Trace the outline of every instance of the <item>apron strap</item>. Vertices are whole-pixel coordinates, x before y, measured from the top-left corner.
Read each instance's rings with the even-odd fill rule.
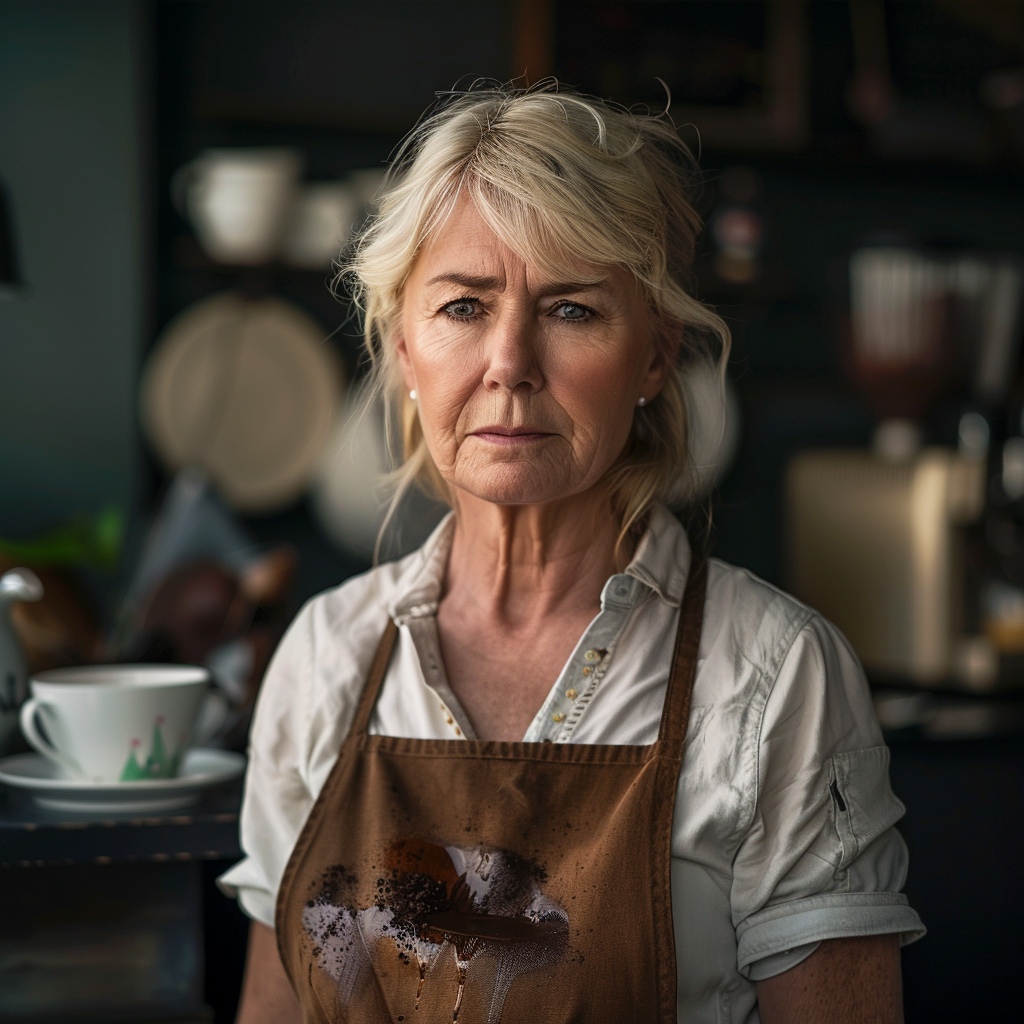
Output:
[[[659,743],[669,745],[669,755],[681,757],[688,726],[692,691],[696,672],[699,644],[702,630],[707,578],[707,560],[703,560],[691,566],[682,600],[670,674],[663,709],[659,732]]]
[[[377,649],[352,724],[350,735],[354,737],[365,733],[391,658],[399,629],[390,617]]]

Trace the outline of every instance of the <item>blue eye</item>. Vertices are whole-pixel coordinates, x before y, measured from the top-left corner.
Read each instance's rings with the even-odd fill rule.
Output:
[[[557,311],[561,314],[560,318],[569,321],[575,321],[586,320],[590,316],[591,312],[587,307],[574,303],[568,302],[563,302],[557,307]]]
[[[478,311],[477,306],[477,300],[467,299],[460,299],[445,305],[444,310],[447,315],[454,319],[469,319],[476,315]]]

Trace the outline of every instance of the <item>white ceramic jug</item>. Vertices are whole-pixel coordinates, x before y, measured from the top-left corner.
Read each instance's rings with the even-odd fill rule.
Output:
[[[0,754],[6,753],[13,737],[18,734],[19,709],[27,695],[27,671],[22,645],[11,618],[11,605],[17,601],[38,601],[43,595],[43,587],[37,576],[30,570],[23,568],[15,568],[0,576]]]

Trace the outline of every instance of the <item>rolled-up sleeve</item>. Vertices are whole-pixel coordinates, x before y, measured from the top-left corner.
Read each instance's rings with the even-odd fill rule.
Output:
[[[894,826],[905,811],[889,785],[889,752],[883,742],[862,670],[844,638],[828,623],[815,615],[802,629],[784,660],[765,703],[758,744],[757,789],[751,817],[736,854],[730,899],[738,944],[738,967],[749,980],[760,980],[789,969],[813,951],[821,940],[897,932],[905,944],[925,934],[920,920],[902,893],[908,862],[905,844]]]
[[[268,667],[260,692],[250,734],[249,757],[240,822],[240,840],[245,857],[218,879],[218,885],[227,895],[236,896],[243,910],[252,918],[273,928],[277,890],[295,842],[314,801],[303,767],[307,759],[304,753],[310,731],[310,681],[312,673],[311,610],[308,604],[288,629]]]

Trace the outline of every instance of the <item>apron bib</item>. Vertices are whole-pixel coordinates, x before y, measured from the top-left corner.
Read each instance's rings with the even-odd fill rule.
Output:
[[[559,1022],[676,1024],[676,971],[670,880],[671,831],[703,615],[706,563],[692,569],[683,600],[658,739],[650,746],[413,739],[368,734],[367,726],[396,640],[397,626],[388,622],[348,736],[294,848],[277,896],[276,931],[280,955],[308,1022],[368,1024],[555,1024]]]

